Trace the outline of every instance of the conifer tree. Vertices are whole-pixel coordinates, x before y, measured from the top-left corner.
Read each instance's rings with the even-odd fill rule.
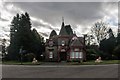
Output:
[[[10,32],[10,46],[8,48],[8,52],[9,58],[13,60],[18,60],[19,58],[19,54],[20,56],[19,52],[22,45],[22,49],[24,50],[23,55],[25,55],[27,53],[32,53],[36,55],[36,56],[40,56],[44,50],[44,45],[41,44],[45,43],[43,41],[43,37],[42,37],[38,34],[37,30],[33,29],[34,30],[31,30],[32,26],[31,25],[29,14],[27,12],[24,14],[20,14],[22,15],[17,14],[16,17],[15,15],[11,23]]]

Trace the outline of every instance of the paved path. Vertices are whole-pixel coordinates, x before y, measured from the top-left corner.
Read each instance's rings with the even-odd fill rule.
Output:
[[[116,64],[111,64],[107,65],[31,65],[33,66],[25,65],[3,65],[2,68],[2,77],[5,78],[117,78],[118,76],[118,65]]]

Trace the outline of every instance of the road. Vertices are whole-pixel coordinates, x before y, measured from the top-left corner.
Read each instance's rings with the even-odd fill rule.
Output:
[[[31,65],[33,66],[25,65],[2,65],[2,77],[5,78],[117,78],[118,76],[118,65],[116,64],[111,64],[107,65],[70,65],[72,66],[68,65]]]

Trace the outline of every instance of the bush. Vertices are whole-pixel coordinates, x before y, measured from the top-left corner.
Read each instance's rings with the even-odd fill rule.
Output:
[[[87,60],[95,60],[98,55],[96,51],[94,50],[96,49],[87,49],[87,52],[86,56]]]
[[[34,57],[35,57],[35,54],[33,53],[28,53],[24,55],[24,57],[26,60],[24,61],[32,62]]]

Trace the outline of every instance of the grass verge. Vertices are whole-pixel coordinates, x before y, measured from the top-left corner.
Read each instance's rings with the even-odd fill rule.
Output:
[[[120,64],[120,60],[103,60],[103,61],[99,63],[95,62],[95,60],[90,60],[92,61],[81,62],[83,63],[74,62],[70,62],[67,64],[74,65],[96,65],[109,64]]]
[[[31,62],[22,62],[22,63],[18,61],[6,61],[2,62],[2,64],[11,65],[40,65],[41,63],[42,62],[37,62],[39,63],[34,64]]]
[[[66,65],[96,65],[109,64],[120,64],[120,60],[103,60],[102,62],[98,63],[97,63],[93,60],[89,61],[83,62],[82,63],[74,62],[67,62]],[[21,65],[21,62],[15,61],[5,61],[3,62],[2,63],[2,64],[11,65]],[[31,63],[33,62],[22,62],[22,65],[40,65],[46,63],[44,62],[39,62],[36,64]],[[52,63],[54,63],[53,61]]]

